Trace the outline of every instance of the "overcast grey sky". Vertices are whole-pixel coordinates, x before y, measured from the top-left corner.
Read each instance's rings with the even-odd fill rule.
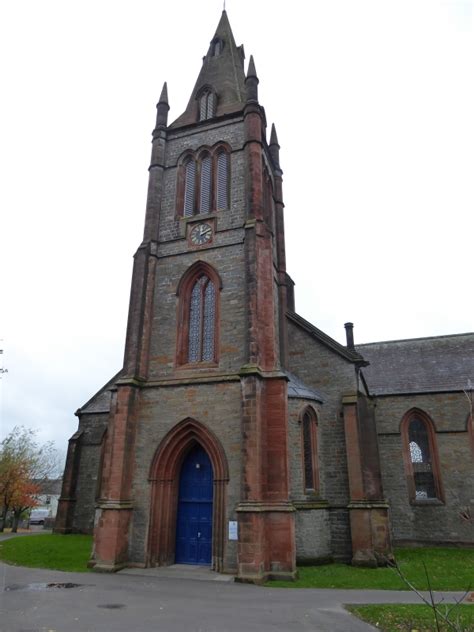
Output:
[[[436,0],[227,0],[227,9],[237,44],[244,43],[247,59],[253,53],[260,81],[260,96],[269,124],[275,122],[280,140],[285,194],[288,271],[296,282],[297,312],[343,343],[345,321],[354,320],[356,342],[457,333],[473,330],[472,263],[474,192],[474,44],[472,0]],[[164,80],[168,81],[171,121],[183,112],[222,10],[222,1],[94,0],[2,2],[0,135],[2,237],[0,335],[4,366],[10,371],[0,381],[3,436],[16,424],[38,429],[40,441],[54,439],[61,450],[77,425],[73,413],[121,367],[133,255],[142,237],[151,133],[155,118],[155,106]]]

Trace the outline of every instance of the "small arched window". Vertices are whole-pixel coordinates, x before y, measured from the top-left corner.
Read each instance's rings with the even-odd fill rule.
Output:
[[[219,56],[222,51],[223,47],[223,42],[221,39],[217,38],[212,42],[211,51],[211,55],[214,57]]]
[[[402,435],[404,447],[404,455],[409,490],[410,502],[433,500],[442,500],[442,494],[434,427],[429,417],[423,411],[411,410],[404,418],[402,422]]]
[[[199,120],[202,121],[210,119],[215,116],[215,109],[216,99],[215,94],[209,90],[204,92],[201,96],[199,100]]]
[[[177,363],[183,365],[205,362],[217,362],[218,356],[218,308],[220,285],[220,278],[212,267],[202,262],[198,262],[191,267],[180,281],[178,289],[179,302]]]
[[[303,414],[301,423],[302,427],[303,468],[304,488],[306,493],[313,493],[317,491],[319,487],[318,449],[317,448],[317,419],[315,413],[311,408],[307,408]]]

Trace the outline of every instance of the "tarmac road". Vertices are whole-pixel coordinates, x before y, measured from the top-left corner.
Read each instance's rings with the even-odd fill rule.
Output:
[[[273,632],[311,631],[326,632],[365,632],[376,629],[351,616],[342,605],[346,603],[382,603],[395,602],[418,603],[418,598],[410,592],[359,590],[274,589],[219,580],[215,581],[202,580],[203,573],[196,572],[195,579],[173,576],[172,572],[160,573],[160,569],[132,570],[119,574],[74,573],[0,565],[0,627],[3,632],[146,632],[151,630],[159,632],[240,632],[244,631]],[[77,587],[46,587],[50,583],[67,583],[77,584]]]

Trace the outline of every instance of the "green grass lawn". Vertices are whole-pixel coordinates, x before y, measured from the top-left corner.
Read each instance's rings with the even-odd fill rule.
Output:
[[[463,591],[469,589],[474,590],[474,549],[438,548],[417,548],[415,549],[396,549],[395,554],[400,568],[409,581],[420,590],[428,590],[423,561],[428,571],[432,588],[436,590],[456,590]],[[378,568],[374,569],[353,567],[343,564],[329,564],[327,565],[299,568],[299,578],[295,582],[271,581],[267,585],[273,587],[308,588],[388,589],[399,590],[409,590],[392,568]]]
[[[414,629],[418,632],[433,632],[436,628],[432,610],[426,605],[385,605],[350,606],[349,610],[361,619],[375,626],[383,632],[410,632]],[[457,617],[459,617],[459,629],[465,632],[474,631],[474,606],[468,605],[461,605],[451,612],[450,620],[457,623]],[[444,632],[453,631],[450,627],[440,621],[440,629]]]
[[[88,571],[87,565],[92,546],[92,536],[84,535],[61,535],[40,534],[13,538],[0,543],[0,559],[10,564],[28,567],[53,569],[65,571],[84,572]]]

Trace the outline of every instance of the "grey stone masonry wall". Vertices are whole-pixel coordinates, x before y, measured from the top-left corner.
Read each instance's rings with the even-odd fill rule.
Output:
[[[101,455],[102,439],[107,426],[108,413],[83,414],[80,419],[79,430],[83,430],[80,446],[80,459],[75,494],[76,500],[74,509],[73,532],[92,533],[94,525],[95,506],[99,487],[99,471]]]
[[[246,311],[245,264],[244,245],[245,195],[244,130],[242,117],[210,124],[199,124],[194,129],[174,130],[169,131],[166,153],[166,167],[164,179],[164,190],[160,214],[158,260],[154,305],[154,315],[150,354],[150,380],[172,376],[176,368],[178,298],[176,294],[179,282],[191,265],[198,261],[204,261],[215,268],[222,280],[222,290],[220,297],[219,366],[211,371],[237,372],[245,362],[247,316]],[[183,152],[212,146],[219,142],[225,142],[231,149],[230,182],[230,209],[185,218],[178,215],[176,204],[178,163]],[[215,230],[212,243],[202,247],[190,246],[187,237],[191,224],[205,219],[212,223]],[[180,370],[180,378],[185,377]]]
[[[290,497],[297,509],[295,527],[297,563],[308,563],[326,560],[332,556],[329,513],[327,504],[324,500],[324,493],[321,488],[315,493],[307,494],[304,487],[301,419],[303,411],[309,406],[314,410],[320,419],[321,413],[320,404],[307,399],[290,398],[289,403],[289,442],[290,464]],[[318,440],[318,465],[321,460]]]
[[[163,438],[174,426],[187,417],[191,417],[202,423],[214,433],[222,445],[228,462],[230,479],[227,487],[226,510],[226,520],[236,520],[235,509],[240,498],[241,456],[241,388],[240,381],[219,383],[147,388],[142,391],[137,430],[135,471],[133,490],[134,507],[133,524],[130,537],[129,558],[131,562],[141,564],[145,563],[149,535],[150,507],[150,493],[151,485],[148,479],[151,464],[156,451]],[[226,546],[225,561],[226,570],[231,571],[236,569],[236,542],[228,542]]]
[[[321,343],[305,331],[295,325],[292,321],[288,321],[289,351],[289,369],[307,385],[319,391],[324,399],[318,418],[318,434],[320,461],[320,480],[321,494],[329,503],[330,511],[332,547],[335,557],[346,558],[350,555],[351,545],[349,519],[346,507],[349,501],[346,449],[341,402],[344,391],[355,392],[358,387],[354,365]]]
[[[222,290],[219,297],[220,303],[220,321],[218,346],[220,351],[220,359],[219,366],[211,371],[237,372],[244,363],[246,339],[245,285],[243,244],[216,249],[203,249],[176,257],[167,257],[158,261],[154,307],[154,315],[150,353],[150,379],[168,377],[174,373],[176,368],[178,298],[176,294],[179,281],[192,264],[201,260],[213,266],[222,279]],[[179,370],[180,376],[184,378],[185,370]],[[197,368],[200,373],[204,370]]]
[[[384,490],[390,504],[394,541],[445,543],[461,542],[474,544],[474,523],[466,519],[466,515],[474,516],[474,458],[467,430],[469,407],[465,393],[432,394],[378,397],[376,411]],[[436,432],[435,437],[439,454],[441,486],[444,492],[443,501],[436,504],[420,501],[410,505],[400,431],[400,424],[405,414],[413,407],[423,410],[432,419]]]
[[[159,228],[160,256],[178,252],[184,252],[188,249],[186,241],[172,243],[183,238],[184,227],[189,218],[180,218],[177,213],[176,202],[178,168],[178,162],[183,152],[188,150],[195,151],[203,147],[211,147],[220,142],[226,142],[231,147],[230,176],[230,209],[216,213],[217,225],[217,232],[242,227],[245,220],[245,187],[244,130],[242,117],[237,117],[234,123],[227,120],[217,123],[196,126],[195,130],[169,131],[166,152],[166,166]],[[206,217],[206,215],[198,215],[193,217],[190,221]]]
[[[327,509],[302,509],[297,507],[295,527],[296,537],[296,558],[298,564],[312,564],[327,561],[332,558],[331,541],[330,524],[329,513]]]
[[[321,405],[317,402],[306,399],[292,398],[288,400],[289,440],[290,468],[290,494],[291,500],[299,501],[314,500],[314,494],[309,495],[305,493],[303,469],[303,446],[301,421],[304,410],[309,406],[316,414],[319,420],[321,417]],[[320,465],[321,461],[320,432],[319,422],[318,425],[317,437],[318,441],[318,466],[320,482],[320,487],[316,496],[320,499],[325,499],[325,481],[321,481]]]

